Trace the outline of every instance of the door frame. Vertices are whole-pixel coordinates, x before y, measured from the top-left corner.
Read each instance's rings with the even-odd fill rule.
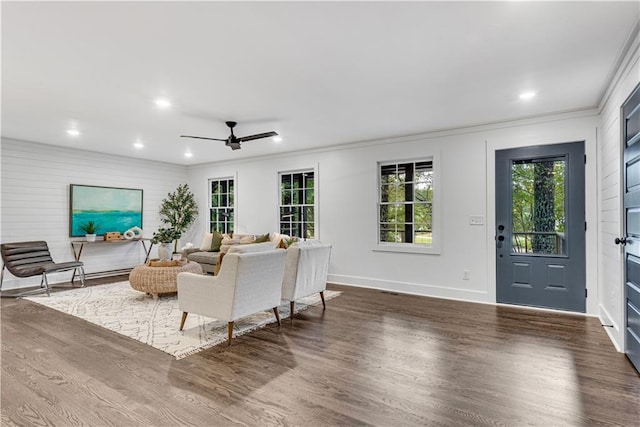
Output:
[[[586,287],[588,294],[586,301],[586,313],[565,312],[572,314],[598,316],[598,254],[599,250],[598,235],[598,207],[597,144],[596,146],[598,119],[597,112],[576,113],[557,124],[542,120],[533,123],[529,122],[518,126],[510,127],[508,131],[491,132],[485,141],[486,181],[486,208],[487,300],[496,304],[496,286],[497,288],[495,237],[496,212],[495,207],[496,200],[495,157],[497,150],[539,145],[556,144],[572,141],[584,141],[587,160],[585,167],[585,217],[588,227],[585,235],[586,265]],[[524,309],[549,310],[549,309],[519,306]]]

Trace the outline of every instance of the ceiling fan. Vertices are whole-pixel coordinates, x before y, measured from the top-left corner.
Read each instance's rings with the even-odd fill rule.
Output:
[[[274,131],[241,137],[236,137],[234,134],[233,129],[238,123],[234,121],[225,121],[226,125],[230,128],[231,134],[227,139],[222,139],[205,137],[185,135],[179,135],[182,137],[200,139],[221,141],[225,142],[225,145],[231,147],[233,151],[241,148],[241,143],[247,141],[276,136],[279,134]]]

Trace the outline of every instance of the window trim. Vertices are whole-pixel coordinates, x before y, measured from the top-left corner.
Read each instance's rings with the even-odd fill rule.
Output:
[[[234,218],[233,225],[233,229],[231,233],[235,232],[237,224],[237,176],[223,176],[225,177],[209,178],[208,181],[208,189],[207,193],[208,195],[207,212],[208,216],[207,223],[207,232],[211,232],[212,225],[211,216],[211,210],[214,208],[211,206],[212,196],[212,182],[217,181],[226,181],[233,180],[233,198],[234,202],[232,207],[233,211]]]
[[[277,176],[277,202],[276,206],[277,212],[277,222],[276,229],[278,233],[281,231],[280,210],[282,207],[281,203],[282,201],[282,192],[281,188],[283,175],[310,172],[314,173],[314,201],[313,205],[314,213],[314,220],[313,224],[314,228],[314,240],[318,240],[320,234],[318,226],[319,222],[319,168],[317,165],[314,167],[300,168],[289,170],[278,171]],[[303,236],[302,240],[307,240]]]
[[[375,207],[376,211],[375,234],[375,245],[372,250],[378,252],[389,252],[440,255],[441,251],[441,189],[440,185],[441,177],[439,152],[433,152],[433,153],[418,157],[407,159],[376,161],[376,187],[375,192],[376,196]],[[432,245],[427,247],[419,244],[411,243],[402,243],[380,242],[380,225],[381,175],[380,171],[381,166],[385,165],[407,163],[418,163],[424,161],[432,161],[433,181],[432,218]]]

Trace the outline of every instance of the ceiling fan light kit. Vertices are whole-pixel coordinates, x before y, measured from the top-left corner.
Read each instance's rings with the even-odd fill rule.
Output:
[[[226,125],[230,128],[230,136],[226,139],[222,139],[206,137],[195,136],[185,135],[180,135],[181,137],[188,138],[192,138],[199,139],[220,141],[225,142],[225,145],[230,147],[233,151],[241,148],[241,143],[247,141],[277,136],[278,134],[277,132],[273,131],[257,134],[241,137],[236,137],[233,130],[238,123],[234,121],[225,121]]]

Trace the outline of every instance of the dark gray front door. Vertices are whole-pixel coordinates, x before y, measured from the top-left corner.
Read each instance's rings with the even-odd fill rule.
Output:
[[[635,90],[622,107],[623,122],[624,162],[623,166],[624,186],[624,236],[616,239],[615,243],[624,245],[625,273],[625,304],[626,308],[625,329],[625,352],[636,368],[640,371],[640,87]]]
[[[496,151],[496,246],[497,302],[585,312],[586,285],[585,260],[585,233],[584,142],[575,142]]]

